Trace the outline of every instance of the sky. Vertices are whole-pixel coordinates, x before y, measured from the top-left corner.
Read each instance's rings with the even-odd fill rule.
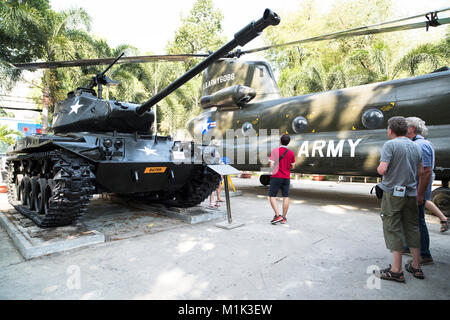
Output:
[[[142,55],[149,52],[155,54],[165,54],[165,46],[169,40],[172,40],[175,32],[180,25],[180,14],[186,17],[189,13],[195,0],[172,0],[156,1],[128,0],[124,1],[114,0],[50,0],[53,9],[57,11],[75,7],[83,7],[92,18],[92,33],[106,39],[109,45],[113,47],[123,43],[131,44],[139,49]],[[299,0],[213,0],[214,6],[222,11],[224,16],[223,25],[224,33],[230,41],[233,35],[251,21],[259,19],[262,15],[265,8],[269,8],[280,15],[282,21],[284,13],[298,8],[303,1]],[[450,0],[392,0],[394,5],[392,19],[423,13],[428,11],[450,7]],[[325,13],[330,7],[334,0],[320,0],[321,8]],[[246,50],[263,45],[261,41],[257,38],[245,46]]]

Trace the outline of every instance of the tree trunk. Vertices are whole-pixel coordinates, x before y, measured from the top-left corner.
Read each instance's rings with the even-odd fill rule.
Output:
[[[45,83],[43,91],[42,106],[42,132],[43,134],[47,134],[48,132],[48,105],[50,100],[49,97],[49,88]]]

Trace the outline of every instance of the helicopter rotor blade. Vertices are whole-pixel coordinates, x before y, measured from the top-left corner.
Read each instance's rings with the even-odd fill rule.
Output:
[[[0,106],[0,109],[6,109],[17,110],[28,111],[43,112],[43,110],[41,109],[28,108],[12,107],[8,107]]]
[[[399,31],[410,30],[420,28],[428,28],[430,26],[436,26],[450,23],[450,18],[446,18],[431,20],[428,18],[428,14],[435,15],[439,12],[449,11],[450,8],[435,11],[425,14],[417,15],[386,22],[368,26],[360,27],[313,37],[275,45],[266,46],[244,51],[239,51],[236,55],[240,55],[258,52],[274,48],[304,43],[316,42],[320,41],[367,35]],[[412,23],[380,28],[381,26],[385,25],[413,19],[425,16],[429,20],[427,21]],[[435,25],[431,24],[432,21]]]
[[[442,25],[450,23],[450,18],[437,19],[437,13],[449,11],[450,7],[426,13],[398,19],[377,24],[350,29],[285,43],[261,47],[249,50],[239,50],[229,53],[226,57],[238,57],[244,54],[254,53],[274,48],[298,44],[337,39],[351,37],[374,34],[384,33],[414,29]],[[51,69],[69,67],[104,65],[111,64],[117,58],[99,58],[97,59],[85,59],[66,61],[35,62],[29,63],[18,63],[12,64],[15,68],[32,70],[39,69]],[[170,61],[185,61],[191,58],[204,58],[209,56],[209,54],[175,54],[171,55],[160,55],[138,56],[123,57],[117,62],[118,64],[131,63],[140,63]],[[400,22],[418,18],[424,16],[429,20],[426,21],[387,27],[381,27],[381,26]],[[428,16],[431,15],[431,21]]]
[[[69,67],[91,66],[111,64],[117,58],[98,58],[96,59],[85,59],[66,61],[35,62],[29,63],[17,63],[12,65],[15,67],[21,69],[26,69],[30,70],[37,69],[51,69]],[[180,54],[176,55],[161,55],[139,56],[122,57],[116,64],[133,63],[141,63],[163,61],[185,61],[191,58],[207,57],[209,54]]]

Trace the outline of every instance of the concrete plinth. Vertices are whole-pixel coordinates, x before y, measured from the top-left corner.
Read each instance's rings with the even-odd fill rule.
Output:
[[[194,224],[208,221],[218,219],[222,219],[226,217],[226,211],[221,210],[217,209],[207,209],[203,207],[199,206],[187,208],[172,207],[166,208],[164,207],[156,206],[153,208],[157,209],[158,213],[165,216],[181,220],[186,223],[190,224]]]
[[[245,223],[241,223],[237,222],[228,223],[228,221],[223,221],[225,222],[218,223],[217,222],[216,227],[228,230],[230,230],[241,227],[245,225]]]
[[[0,212],[0,223],[8,233],[14,244],[25,259],[30,259],[54,253],[82,247],[106,241],[104,235],[94,230],[90,230],[80,223],[73,226],[69,226],[52,228],[39,228],[29,219],[20,215],[14,210],[10,210],[5,212]]]
[[[226,217],[226,208],[222,209],[210,209],[199,205],[197,206],[187,208],[173,207],[167,207],[161,204],[148,204],[137,201],[123,199],[114,195],[107,195],[104,199],[130,207],[141,210],[146,210],[154,212],[159,215],[177,219],[189,224],[194,224],[208,221],[218,219],[222,219]]]

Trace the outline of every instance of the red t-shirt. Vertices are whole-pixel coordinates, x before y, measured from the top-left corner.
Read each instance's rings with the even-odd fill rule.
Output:
[[[295,156],[292,150],[288,150],[284,156],[273,169],[271,177],[278,178],[290,179],[290,170],[291,164],[295,162]],[[275,162],[283,155],[287,148],[283,146],[274,149],[270,155],[269,159]]]

